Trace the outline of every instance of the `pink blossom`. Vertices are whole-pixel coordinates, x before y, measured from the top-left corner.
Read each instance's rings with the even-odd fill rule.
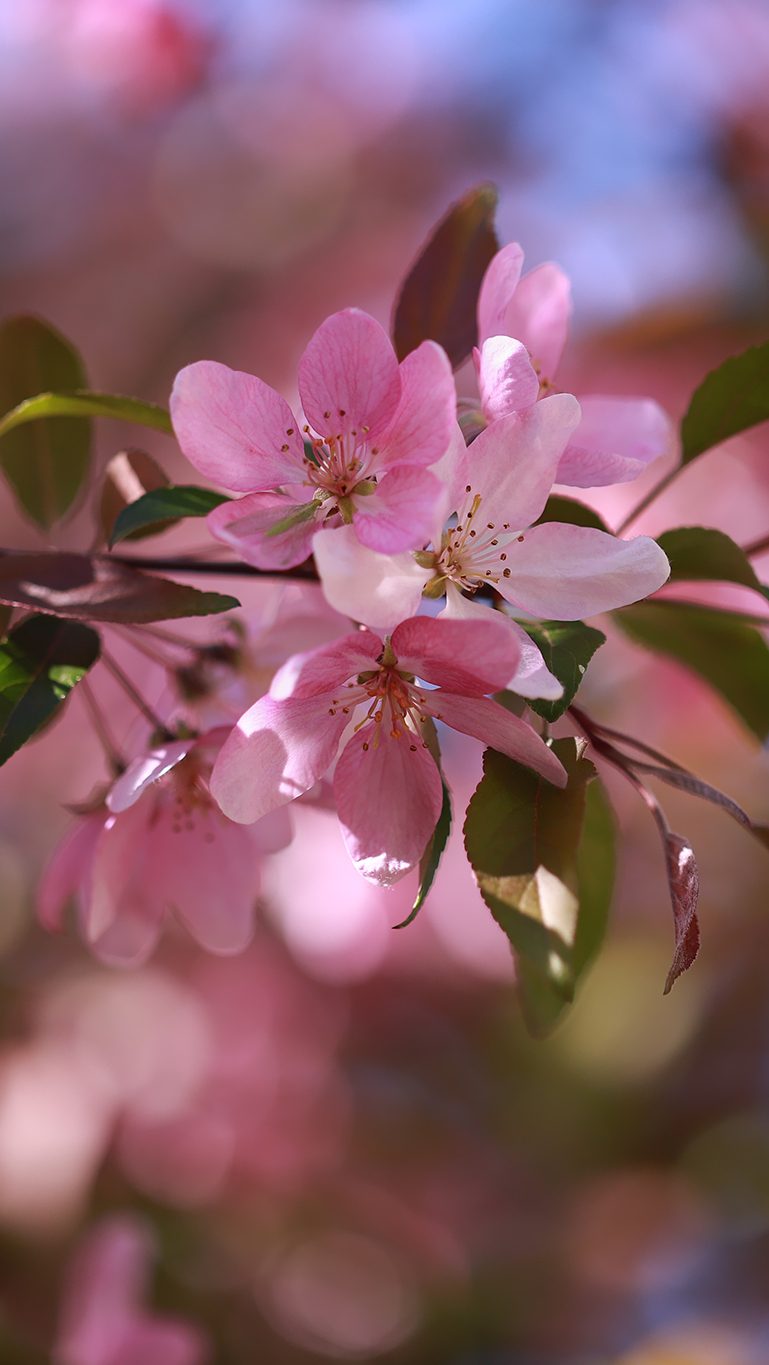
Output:
[[[285,846],[292,835],[283,811],[247,830],[225,817],[211,798],[208,783],[214,761],[229,730],[223,726],[197,739],[172,741],[134,760],[101,802],[78,817],[50,858],[38,888],[38,915],[47,929],[59,929],[67,903],[76,897],[81,931],[96,956],[114,965],[133,965],[146,959],[154,949],[167,913],[175,910],[198,943],[214,953],[239,953],[251,938],[261,855]]]
[[[245,713],[225,743],[212,773],[211,792],[232,820],[252,823],[312,787],[337,758],[341,741],[346,738],[334,773],[334,797],[348,850],[362,875],[383,885],[393,884],[417,864],[435,828],[442,805],[442,777],[424,736],[427,717],[434,717],[529,766],[560,786],[566,781],[561,765],[534,730],[487,696],[505,686],[518,663],[519,649],[505,623],[492,620],[438,622],[422,616],[401,622],[386,641],[366,630],[295,657],[277,674],[270,692]]]
[[[310,553],[314,532],[328,522],[352,524],[359,540],[374,550],[395,553],[424,544],[442,493],[441,484],[427,467],[441,458],[449,443],[455,416],[455,392],[449,362],[441,347],[427,340],[399,365],[391,344],[379,323],[361,310],[349,309],[329,317],[313,336],[299,364],[298,383],[306,424],[294,415],[284,399],[261,380],[210,361],[195,363],[178,373],[170,402],[174,427],[182,449],[198,470],[212,481],[247,496],[220,506],[207,517],[211,533],[259,568],[286,569],[302,562]]]
[[[494,422],[537,401],[540,394],[550,393],[567,339],[571,307],[569,279],[555,263],[542,264],[521,278],[523,252],[516,242],[502,248],[490,263],[483,281],[478,301],[479,349],[474,351],[482,413],[486,422]],[[582,417],[559,463],[554,483],[586,488],[634,480],[650,462],[668,449],[671,437],[671,421],[654,399],[589,395],[580,397]]]
[[[55,1365],[201,1365],[209,1356],[206,1339],[198,1328],[180,1319],[147,1312],[141,1304],[146,1293],[149,1264],[154,1254],[154,1240],[144,1220],[127,1213],[110,1216],[90,1231],[76,1251],[67,1273],[53,1358]]]
[[[579,419],[579,405],[571,395],[553,395],[491,423],[468,448],[459,434],[437,469],[448,487],[448,505],[457,515],[456,525],[433,534],[432,549],[415,556],[377,556],[348,538],[346,527],[316,539],[315,553],[327,596],[334,607],[381,629],[417,610],[422,592],[447,598],[442,617],[502,619],[516,642],[519,663],[505,683],[523,696],[555,698],[562,694],[561,684],[546,668],[540,652],[517,623],[466,597],[484,584],[491,584],[512,607],[542,618],[565,620],[581,619],[635,602],[661,587],[670,573],[667,558],[654,540],[644,536],[625,541],[595,529],[557,523],[534,525],[544,508],[565,447]]]

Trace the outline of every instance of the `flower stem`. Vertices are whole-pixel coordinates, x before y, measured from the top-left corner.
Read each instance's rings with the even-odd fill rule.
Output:
[[[102,650],[101,660],[105,665],[119,684],[141,712],[150,722],[155,730],[166,739],[171,740],[173,736],[166,726],[136,689],[130,679],[112,657]]]

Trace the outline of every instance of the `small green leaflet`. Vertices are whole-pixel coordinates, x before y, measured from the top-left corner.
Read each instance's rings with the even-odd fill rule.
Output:
[[[67,621],[51,616],[38,615],[30,617],[14,629],[0,646],[0,764],[4,763],[51,717],[99,656],[100,640],[96,631],[78,622]]]
[[[15,430],[18,424],[6,418],[0,424],[0,464],[24,512],[46,531],[71,508],[83,486],[90,466],[91,444],[91,425],[87,414],[79,415],[77,421],[63,421],[52,413],[33,427]],[[55,329],[36,316],[20,315],[6,320],[0,329],[0,414],[17,411],[42,390],[58,388],[77,389],[85,387],[87,380],[82,361],[76,349]]]
[[[614,875],[614,825],[603,790],[588,799],[588,786],[596,777],[595,766],[583,757],[584,741],[568,738],[555,741],[552,747],[570,775],[566,789],[559,789],[507,757],[488,749],[484,756],[484,776],[469,805],[464,829],[467,852],[486,903],[510,940],[516,958],[519,992],[528,1028],[538,1037],[547,1034],[573,995],[577,977],[598,948],[605,929]]]
[[[402,360],[425,340],[431,339],[443,345],[455,370],[467,359],[477,342],[476,307],[481,284],[487,267],[499,248],[493,223],[498,197],[497,187],[487,183],[472,189],[453,205],[429,238],[403,283],[394,313],[393,338],[398,359]]]
[[[663,533],[658,538],[658,543],[668,557],[671,567],[670,581],[681,580],[704,580],[733,582],[751,588],[768,598],[769,591],[758,579],[749,560],[742,549],[724,533],[716,529],[699,527],[680,527]]]
[[[0,423],[0,438],[18,427],[41,418],[56,417],[80,418],[85,417],[101,417],[127,421],[155,429],[173,436],[173,429],[169,413],[159,405],[129,397],[93,392],[80,388],[69,392],[42,392],[18,404],[12,411],[8,411]]]
[[[190,485],[165,487],[149,491],[123,508],[116,519],[110,539],[110,548],[137,530],[161,523],[185,517],[203,517],[219,505],[231,499],[210,489]]]
[[[277,522],[265,533],[269,537],[282,534],[313,518],[318,509],[318,504],[315,500],[295,507],[284,517]]]
[[[616,611],[613,617],[632,639],[685,665],[710,684],[731,706],[762,743],[769,737],[769,650],[760,632],[728,611],[656,599]]]
[[[769,342],[752,347],[728,359],[708,374],[694,393],[681,427],[682,445],[682,464],[685,465],[710,448],[741,432],[769,419]]]
[[[563,697],[556,700],[531,699],[528,703],[532,710],[549,722],[553,722],[564,713],[577,693],[589,663],[598,648],[605,643],[606,637],[602,632],[579,621],[571,622],[544,621],[539,623],[523,622],[523,627],[542,653],[546,665],[564,687]]]
[[[452,811],[450,791],[443,779],[443,800],[441,812],[433,835],[425,850],[419,865],[420,884],[418,893],[411,911],[406,919],[394,927],[399,928],[405,927],[413,921],[421,908],[432,886],[450,833],[452,821]]]
[[[543,512],[536,523],[538,525],[547,522],[567,523],[597,529],[610,534],[609,529],[598,513],[586,505],[574,499],[556,495],[549,497]]]

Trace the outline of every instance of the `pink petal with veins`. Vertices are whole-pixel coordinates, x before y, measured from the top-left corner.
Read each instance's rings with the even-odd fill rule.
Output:
[[[436,510],[445,506],[444,486],[430,470],[416,465],[399,464],[392,467],[380,478],[373,494],[352,497],[354,507],[353,524],[359,540],[370,549],[387,554],[395,554],[424,547],[431,539],[436,519]]]
[[[534,269],[521,279],[506,311],[503,332],[523,342],[541,379],[553,382],[568,336],[569,322],[572,310],[569,279],[555,263],[546,263]]]
[[[499,579],[498,588],[508,601],[543,619],[576,620],[628,605],[659,589],[669,576],[670,566],[664,553],[652,538],[642,536],[626,541],[595,529],[552,522],[533,527],[526,532],[522,541],[514,541],[509,545],[507,563],[511,570],[510,579]]]
[[[170,408],[175,434],[184,453],[198,471],[218,485],[240,492],[273,488],[302,478],[304,454],[302,437],[293,414],[283,398],[256,376],[230,369],[216,361],[201,361],[187,367],[176,375],[170,402]]]
[[[196,940],[210,952],[229,954],[242,951],[253,936],[253,914],[259,882],[259,851],[249,829],[227,820],[216,807],[198,808],[176,817],[170,802],[152,828],[149,861],[154,884],[167,909],[175,909]]]
[[[439,689],[429,694],[428,703],[424,709],[453,728],[472,736],[487,745],[532,768],[557,786],[566,786],[567,776],[559,760],[530,726],[490,698],[475,698],[456,695]]]
[[[579,405],[573,395],[559,394],[548,397],[516,414],[502,418],[484,430],[467,450],[461,477],[483,500],[479,515],[479,524],[522,529],[537,520],[543,510],[551,489],[560,458],[580,416]]]
[[[365,312],[353,308],[331,315],[316,331],[299,363],[298,382],[303,409],[308,421],[319,436],[348,435],[355,430],[360,438],[372,442],[382,435],[394,417],[401,398],[401,378],[395,353],[383,328]]]
[[[385,723],[378,727],[372,722],[353,735],[340,756],[334,778],[334,793],[345,842],[358,871],[368,880],[384,886],[393,885],[418,863],[435,828],[442,806],[443,795],[440,774],[433,758],[419,737],[405,730],[397,740],[392,738]]]
[[[362,631],[353,633],[291,657],[276,673],[270,688],[270,695],[276,700],[292,697],[313,697],[343,686],[349,679],[361,672],[371,669],[383,649],[383,643],[378,635]]]
[[[673,433],[671,419],[654,400],[647,398],[589,396],[580,398],[582,416],[559,463],[555,482],[571,486],[589,488],[630,481],[636,478],[650,462],[670,449]]]
[[[480,290],[477,309],[478,319],[479,343],[481,347],[488,338],[508,333],[505,321],[508,308],[520,279],[524,256],[523,250],[518,243],[510,243],[500,249],[490,263],[485,273]]]
[[[312,537],[317,528],[317,517],[313,515],[282,532],[270,534],[274,526],[297,511],[300,505],[289,498],[273,492],[257,492],[237,500],[222,504],[209,513],[206,519],[209,530],[214,537],[226,544],[246,562],[263,569],[287,569],[302,563],[311,553]]]
[[[308,697],[291,697],[278,701],[269,696],[262,698],[244,714],[225,743],[214,767],[210,784],[212,795],[226,815],[238,823],[250,824],[311,788],[335,759],[340,739],[349,719],[339,707],[334,707],[335,693],[329,693]]]
[[[539,396],[539,379],[531,363],[528,352],[523,343],[507,336],[495,336],[486,340],[481,350],[474,350],[474,360],[477,372],[482,411],[489,423],[534,404]]]
[[[520,648],[503,622],[488,620],[450,620],[416,616],[398,625],[392,635],[392,646],[401,669],[414,674],[428,682],[458,693],[480,696],[506,687],[518,664]]]
[[[489,620],[506,626],[520,649],[520,658],[514,674],[506,685],[508,689],[526,698],[555,700],[563,696],[563,687],[556,677],[547,669],[541,652],[521,626],[505,614],[484,603],[465,598],[454,584],[448,583],[446,587],[446,605],[436,619],[470,620],[474,619]]]
[[[456,419],[456,392],[450,363],[443,349],[437,343],[427,340],[401,362],[402,396],[391,426],[381,439],[379,460],[382,468],[398,463],[406,463],[411,465],[432,464],[439,459],[447,449]]]
[[[84,910],[84,931],[89,942],[95,943],[119,917],[138,915],[141,923],[158,921],[158,930],[163,917],[163,904],[150,884],[146,884],[149,824],[154,808],[153,800],[146,796],[118,815],[112,815],[105,824],[94,858],[89,901]]]
[[[416,614],[419,607],[423,587],[432,575],[432,570],[420,568],[410,552],[387,556],[360,544],[353,526],[343,526],[336,529],[321,531],[313,539],[313,552],[326,599],[336,610],[377,630],[392,630],[399,621]]]

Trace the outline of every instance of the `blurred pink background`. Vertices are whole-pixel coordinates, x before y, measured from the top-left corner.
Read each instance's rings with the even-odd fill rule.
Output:
[[[516,1011],[508,946],[477,893],[456,831],[428,903],[413,926],[394,933],[414,898],[412,878],[390,893],[370,888],[349,865],[333,815],[317,803],[294,807],[294,843],[264,862],[254,943],[239,957],[209,957],[173,922],[149,964],[123,973],[91,960],[73,930],[53,938],[34,926],[31,908],[37,874],[78,803],[105,774],[78,695],[60,725],[12,759],[0,776],[0,1344],[9,1365],[145,1365],[155,1344],[178,1364],[388,1359],[413,1365],[762,1365],[769,1356],[769,947],[766,854],[717,812],[670,790],[662,793],[673,827],[690,835],[701,867],[703,956],[667,999],[660,995],[673,943],[661,856],[649,814],[609,775],[624,839],[609,943],[564,1025],[549,1043],[529,1041]],[[33,310],[60,327],[82,350],[93,386],[166,403],[175,371],[204,356],[256,373],[293,400],[297,357],[328,312],[357,304],[387,324],[398,285],[430,227],[458,194],[484,178],[500,185],[499,239],[521,241],[529,266],[555,258],[572,277],[576,319],[560,382],[574,391],[651,394],[678,418],[707,368],[769,332],[769,7],[761,0],[287,0],[1,0],[0,18],[0,285],[4,314]],[[682,671],[629,645],[612,624],[580,695],[587,710],[669,753],[769,821],[766,756],[724,704]],[[743,544],[769,532],[769,435],[758,427],[702,459],[637,524],[651,535],[679,523],[718,526]],[[250,689],[263,689],[276,663],[259,634],[284,601],[273,584],[200,579],[241,597],[250,633]],[[480,747],[452,731],[445,743],[458,820],[480,774]],[[112,649],[158,707],[169,706],[164,673],[113,632]],[[118,743],[138,747],[145,734],[111,680],[93,675]],[[656,465],[636,483],[585,495],[614,525],[660,475]],[[54,532],[62,548],[91,544],[94,498]],[[171,439],[142,432],[144,444],[180,482],[193,476]],[[1,514],[5,545],[43,544],[6,495]],[[98,469],[138,434],[135,428],[99,426]],[[161,552],[203,543],[194,525],[150,544]],[[218,639],[215,619],[170,627],[182,638]],[[140,1270],[110,1270],[122,1246]],[[93,1303],[115,1304],[92,1330]]]

